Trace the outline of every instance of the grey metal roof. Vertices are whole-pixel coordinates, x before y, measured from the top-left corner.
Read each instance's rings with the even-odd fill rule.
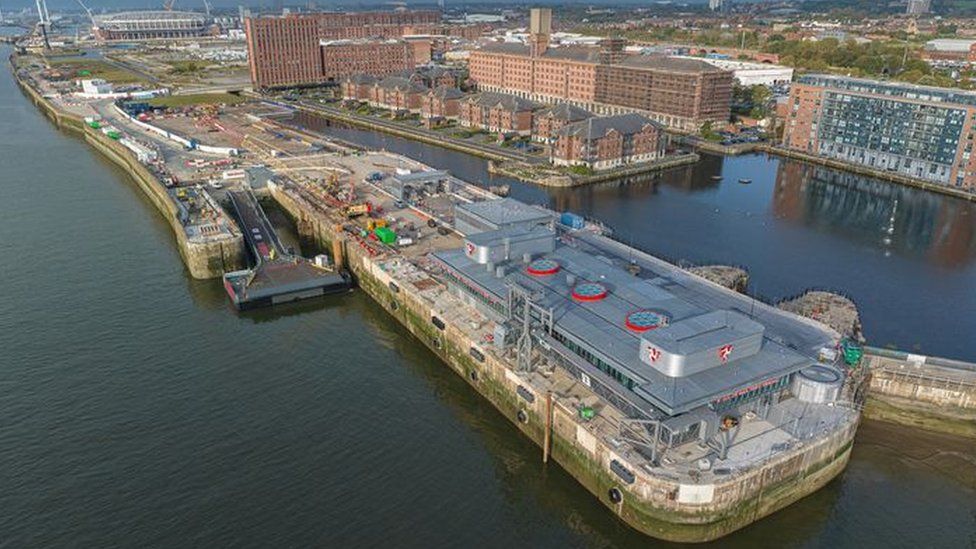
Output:
[[[466,212],[491,224],[497,226],[536,221],[547,221],[552,219],[552,214],[541,209],[511,198],[502,198],[469,203],[456,206],[455,215]]]
[[[626,328],[626,316],[633,311],[648,309],[664,312],[678,326],[681,321],[715,311],[731,310],[747,314],[724,299],[715,299],[716,289],[693,277],[675,278],[666,270],[643,272],[641,276],[633,276],[623,268],[624,258],[598,255],[589,250],[559,243],[554,252],[544,256],[558,262],[561,270],[555,275],[537,277],[526,274],[522,263],[508,264],[504,278],[499,279],[484,267],[469,260],[462,249],[435,253],[439,260],[504,303],[507,295],[507,282],[517,282],[541,293],[539,304],[553,310],[555,328],[561,333],[634,381],[634,393],[670,415],[688,411],[746,387],[789,374],[816,362],[814,347],[829,344],[832,338],[825,330],[802,334],[814,340],[804,352],[785,345],[792,330],[810,332],[810,327],[797,320],[780,318],[772,325],[761,323],[766,329],[760,350],[751,356],[731,357],[727,363],[683,377],[669,377],[641,360],[639,354],[642,334]],[[576,283],[595,280],[609,289],[609,295],[602,300],[583,303],[574,301],[568,275],[572,275]],[[657,338],[667,333],[668,326],[654,330]]]
[[[447,171],[441,170],[430,170],[426,171],[413,172],[405,174],[397,174],[393,176],[393,179],[398,182],[404,184],[417,183],[436,182],[450,177],[450,175]]]
[[[565,125],[557,131],[558,135],[567,135],[581,137],[587,139],[595,139],[605,136],[609,131],[614,130],[625,135],[631,135],[641,132],[649,124],[661,130],[661,125],[645,116],[634,113],[628,113],[619,115],[603,117],[595,117]]]

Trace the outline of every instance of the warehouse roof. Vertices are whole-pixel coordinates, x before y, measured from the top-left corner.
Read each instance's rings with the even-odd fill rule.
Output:
[[[544,222],[552,219],[552,214],[541,209],[511,198],[502,198],[457,205],[456,214],[464,212],[481,219],[488,223],[496,226],[535,221]]]
[[[621,61],[619,65],[636,68],[658,70],[673,72],[704,73],[727,72],[702,60],[659,55],[632,55]]]

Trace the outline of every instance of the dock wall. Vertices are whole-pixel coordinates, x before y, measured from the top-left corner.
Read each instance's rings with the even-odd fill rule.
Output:
[[[866,417],[955,435],[976,438],[976,365],[885,350],[869,350],[865,357],[865,363],[869,370],[869,376],[864,413]]]
[[[592,434],[578,418],[576,410],[554,397],[551,457],[607,507],[629,525],[650,536],[673,541],[700,542],[719,538],[778,510],[821,488],[843,470],[849,459],[857,423],[853,422],[828,436],[804,442],[747,471],[732,474],[713,484],[698,485],[667,478],[662,474],[652,474],[628,463],[625,457],[616,453],[611,443]],[[361,288],[473,388],[489,401],[526,436],[541,447],[544,443],[544,421],[546,409],[546,394],[535,394],[532,403],[517,392],[518,387],[528,390],[530,386],[498,357],[451,324],[440,330],[430,320],[437,313],[427,301],[406,287],[390,286],[391,277],[364,252],[337,233],[335,222],[321,211],[285,190],[275,187],[271,195],[295,220],[300,230],[326,247],[339,237],[343,256]],[[628,486],[612,473],[609,466],[611,460],[618,460],[635,473],[636,481]],[[709,491],[711,496],[693,504],[683,502],[682,493]],[[613,503],[608,496],[610,488],[618,488],[624,495],[622,503]],[[474,346],[483,352],[484,362],[478,361],[468,352]],[[519,421],[521,411],[527,421]]]
[[[28,98],[59,128],[78,135],[106,158],[124,169],[170,226],[177,242],[177,248],[192,277],[200,279],[218,278],[227,272],[242,269],[247,262],[242,237],[239,233],[233,238],[203,242],[191,242],[179,220],[177,208],[162,185],[125,147],[97,131],[90,129],[80,117],[61,112],[42,97],[28,84],[17,78],[18,85]]]

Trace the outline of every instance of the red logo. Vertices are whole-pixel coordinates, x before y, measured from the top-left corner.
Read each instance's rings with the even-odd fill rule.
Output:
[[[660,350],[654,347],[649,347],[647,352],[649,361],[652,363],[656,362],[660,358],[661,354]]]
[[[723,363],[727,362],[734,348],[732,344],[726,344],[718,349],[718,356]]]
[[[467,242],[466,245],[466,252],[468,256],[473,256],[475,252],[475,246],[473,243]]]

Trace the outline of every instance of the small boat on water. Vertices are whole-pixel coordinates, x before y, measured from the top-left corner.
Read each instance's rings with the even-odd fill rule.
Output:
[[[750,184],[752,183],[752,179],[745,178],[741,178],[737,181],[741,184]]]
[[[723,178],[723,176],[719,175],[714,175],[710,177],[714,181],[721,181]]]

